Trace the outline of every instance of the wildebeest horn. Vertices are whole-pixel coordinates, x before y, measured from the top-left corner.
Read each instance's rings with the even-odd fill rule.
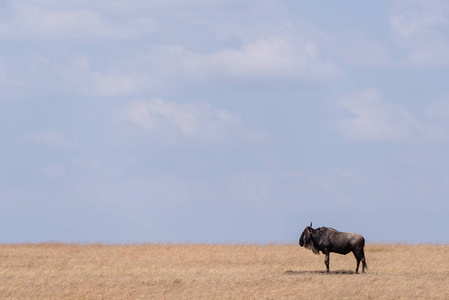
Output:
[[[310,224],[310,227],[312,227],[312,221]]]

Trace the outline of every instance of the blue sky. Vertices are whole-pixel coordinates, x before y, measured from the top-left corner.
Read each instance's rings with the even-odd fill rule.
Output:
[[[342,1],[324,4],[307,1],[236,1],[232,0],[156,1],[18,1],[0,1],[0,218],[2,243],[55,241],[68,242],[261,242],[296,242],[304,227],[310,223],[363,234],[369,242],[449,242],[447,215],[449,211],[449,85],[449,4],[445,1]]]

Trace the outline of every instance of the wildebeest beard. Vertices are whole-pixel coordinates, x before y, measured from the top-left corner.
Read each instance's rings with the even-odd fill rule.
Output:
[[[319,255],[320,254],[319,251],[315,245],[312,239],[310,238],[307,243],[304,244],[304,247],[310,250],[315,254]]]

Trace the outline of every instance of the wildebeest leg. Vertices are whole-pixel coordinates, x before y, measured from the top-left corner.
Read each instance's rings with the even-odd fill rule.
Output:
[[[329,270],[329,252],[326,248],[325,250],[325,259],[326,271],[327,273],[331,272]]]
[[[366,260],[365,259],[364,251],[362,248],[361,252],[362,268],[362,273],[366,272],[365,271],[365,268],[367,268]]]
[[[353,252],[356,259],[357,260],[357,264],[356,268],[355,273],[358,273],[359,265],[361,260],[359,254],[354,251],[355,252]]]
[[[365,259],[365,257],[363,249],[359,250],[354,250],[353,253],[357,261],[357,265],[355,273],[358,273],[359,267],[360,262],[362,261],[362,273],[366,272],[365,271],[366,264]]]

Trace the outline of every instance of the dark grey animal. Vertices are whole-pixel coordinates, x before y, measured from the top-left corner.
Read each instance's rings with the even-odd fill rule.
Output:
[[[324,227],[313,229],[311,222],[310,226],[307,226],[301,235],[299,241],[299,246],[312,250],[315,254],[319,255],[320,251],[325,255],[325,259],[326,271],[329,272],[329,256],[330,252],[338,253],[345,255],[352,251],[357,261],[357,265],[355,273],[358,273],[359,265],[362,261],[362,272],[365,272],[365,268],[368,268],[365,260],[364,249],[365,241],[364,237],[358,234],[341,232],[332,228]]]

